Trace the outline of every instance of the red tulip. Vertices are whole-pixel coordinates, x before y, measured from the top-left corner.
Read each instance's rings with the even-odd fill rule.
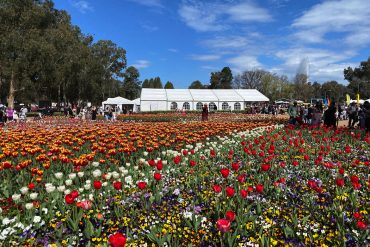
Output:
[[[230,222],[234,221],[236,216],[235,212],[234,212],[230,210],[228,211],[227,211],[225,215],[227,220],[231,221]]]
[[[248,191],[244,190],[240,190],[240,194],[243,199],[245,199],[248,195]]]
[[[142,190],[146,188],[147,184],[146,182],[142,181],[141,181],[137,183],[138,188]]]
[[[154,179],[158,181],[162,180],[161,179],[161,174],[159,173],[154,173]]]
[[[238,163],[232,163],[232,169],[236,171],[240,168],[240,164]]]
[[[95,180],[93,184],[94,188],[98,190],[99,189],[103,186],[102,185],[101,181],[97,180]]]
[[[184,156],[187,156],[188,155],[188,151],[187,150],[183,150],[183,152],[182,152]]]
[[[353,212],[353,217],[356,219],[361,219],[362,217],[361,213],[357,212],[355,212],[354,214]]]
[[[196,165],[196,161],[194,160],[190,160],[190,162],[189,163],[191,167],[194,167]]]
[[[296,160],[293,160],[292,164],[294,165],[292,166],[298,166],[299,164],[300,163]]]
[[[156,164],[154,160],[152,159],[148,161],[148,164],[152,167],[154,167]]]
[[[113,183],[113,185],[114,189],[119,190],[123,189],[122,188],[122,183],[119,181],[117,181]]]
[[[230,173],[229,169],[226,168],[222,168],[220,171],[223,177],[226,178],[229,176],[229,171]]]
[[[232,187],[227,187],[226,190],[226,195],[229,197],[233,197],[235,192],[235,189]]]
[[[32,190],[35,188],[35,184],[33,183],[29,183],[28,186],[29,189]]]
[[[219,185],[214,185],[213,187],[213,191],[216,193],[220,193],[222,191],[222,187]]]
[[[354,183],[358,183],[359,181],[359,177],[355,175],[352,175],[351,178],[351,182]]]
[[[78,191],[76,190],[74,190],[70,193],[75,200],[79,195]]]
[[[238,175],[237,178],[237,179],[239,183],[244,183],[245,179],[246,179],[246,175],[244,174],[240,174],[242,175]]]
[[[339,187],[343,187],[345,183],[344,179],[340,178],[337,178],[336,181],[336,185]]]
[[[257,184],[256,186],[256,190],[258,193],[262,193],[264,189],[264,186],[261,184]]]
[[[361,184],[357,182],[352,182],[352,185],[355,190],[359,190],[361,188]]]
[[[219,219],[217,222],[217,228],[220,232],[224,233],[229,231],[231,226],[231,224],[229,220],[225,219]]]
[[[163,164],[161,160],[159,160],[156,165],[156,167],[158,170],[162,170],[163,168]]]
[[[74,203],[74,199],[75,199],[71,194],[67,194],[65,197],[65,202],[68,204],[73,204]]]
[[[339,171],[339,172],[342,176],[345,172],[345,169],[344,168],[340,168]]]
[[[271,166],[268,164],[262,164],[261,167],[262,171],[266,171],[265,172],[269,170]]]
[[[365,230],[369,227],[368,226],[364,221],[358,221],[356,225],[357,225],[357,227],[361,230]]]
[[[126,243],[126,237],[122,234],[118,232],[116,233],[115,234],[110,236],[109,239],[109,244],[113,247],[124,247]]]
[[[77,207],[81,208],[85,210],[89,210],[92,206],[92,202],[89,200],[85,200],[77,203]]]
[[[175,164],[179,164],[181,161],[181,156],[176,156],[176,158],[175,156],[173,160]]]
[[[304,160],[307,161],[309,160],[309,156],[308,155],[304,155]]]

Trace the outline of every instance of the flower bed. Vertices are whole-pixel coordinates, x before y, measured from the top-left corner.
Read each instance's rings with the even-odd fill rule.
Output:
[[[369,177],[370,137],[362,132],[351,132],[346,129],[340,129],[335,132],[324,129],[298,129],[267,127],[255,128],[260,125],[271,126],[271,121],[255,123],[240,122],[142,123],[110,123],[54,122],[50,123],[16,126],[1,130],[0,153],[1,171],[1,216],[0,240],[9,245],[20,244],[36,246],[48,244],[82,246],[104,244],[138,246],[145,246],[153,243],[159,246],[218,246],[222,245],[263,246],[357,246],[369,244],[369,212],[370,208]]]

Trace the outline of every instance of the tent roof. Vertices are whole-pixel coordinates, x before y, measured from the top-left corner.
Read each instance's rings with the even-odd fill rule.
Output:
[[[137,105],[140,105],[140,98],[135,98],[137,99],[132,100],[133,103]]]
[[[141,94],[141,101],[166,101],[167,99],[167,94],[165,89],[144,88],[143,88]]]
[[[190,92],[195,102],[196,101],[200,102],[204,101],[209,102],[215,101],[218,101],[218,99],[216,95],[211,91],[213,90],[201,89],[189,89]]]
[[[187,89],[166,89],[167,96],[167,100],[170,101],[193,101],[193,98],[189,90]]]
[[[104,100],[103,104],[133,104],[133,102],[125,98],[121,97],[117,96],[119,97],[112,98],[108,98],[105,102]]]
[[[269,99],[264,95],[257,90],[255,89],[238,89],[236,90],[235,90],[244,100],[245,101],[255,102],[262,101],[269,101]]]
[[[235,91],[237,90],[223,89],[215,89],[211,91],[216,95],[216,96],[219,100],[220,101],[233,101],[237,102],[244,101],[242,97]]]

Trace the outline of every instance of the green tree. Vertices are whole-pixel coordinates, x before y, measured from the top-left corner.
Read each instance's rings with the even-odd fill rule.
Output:
[[[122,88],[123,90],[124,97],[131,100],[138,98],[140,94],[141,83],[138,78],[140,77],[139,71],[138,71],[135,67],[131,66],[127,68],[125,73],[124,74],[124,79]]]
[[[149,88],[150,87],[149,80],[147,79],[145,79],[142,84],[142,88]]]
[[[213,89],[231,89],[232,87],[233,76],[231,71],[229,67],[225,67],[220,71],[211,73],[210,82],[210,88]]]
[[[359,67],[353,68],[349,67],[345,69],[344,70],[344,77],[349,83],[347,87],[351,96],[354,97],[358,93],[359,93],[361,98],[366,98],[366,99],[370,98],[370,56],[367,61],[363,61],[361,62]]]
[[[173,83],[169,81],[168,80],[164,87],[166,89],[174,89]]]
[[[204,89],[204,85],[198,80],[194,81],[193,81],[189,87],[189,89]]]

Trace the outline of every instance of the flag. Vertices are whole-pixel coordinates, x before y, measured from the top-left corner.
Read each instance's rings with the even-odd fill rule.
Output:
[[[350,97],[347,93],[346,95],[346,104],[349,105],[350,103]]]
[[[330,99],[327,97],[326,101],[327,99],[327,104],[329,107],[330,103]]]
[[[357,104],[361,103],[360,102],[360,96],[358,92],[357,97]]]

